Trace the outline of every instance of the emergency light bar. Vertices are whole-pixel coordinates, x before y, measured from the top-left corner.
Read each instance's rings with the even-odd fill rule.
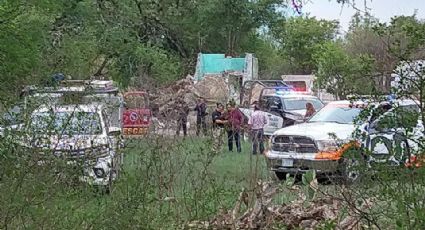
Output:
[[[281,90],[286,91],[290,91],[291,89],[291,91],[295,89],[291,86],[278,86],[276,87],[270,87],[278,91],[283,91]]]
[[[298,94],[298,92],[296,92],[292,86],[280,86],[276,87],[272,87],[264,88],[265,92],[264,94],[269,95],[275,94],[276,95],[283,95],[294,94]]]
[[[291,86],[284,86],[280,87],[274,87],[275,91],[276,94],[279,95],[283,95],[293,93],[295,92],[294,88]]]

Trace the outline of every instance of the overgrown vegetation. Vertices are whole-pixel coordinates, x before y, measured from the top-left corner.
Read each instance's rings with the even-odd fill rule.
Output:
[[[61,229],[80,228],[95,228],[120,229],[124,228],[169,229],[180,228],[193,220],[206,219],[215,214],[221,209],[226,209],[232,206],[242,188],[252,188],[254,182],[260,179],[267,180],[269,176],[263,157],[247,157],[248,146],[244,145],[244,153],[238,154],[224,152],[217,156],[211,155],[210,140],[196,141],[171,140],[166,138],[153,138],[129,144],[125,157],[124,170],[114,187],[110,195],[102,194],[94,188],[70,179],[70,175],[79,175],[79,170],[66,167],[65,161],[57,160],[49,164],[41,166],[35,163],[40,159],[38,153],[10,146],[3,142],[1,149],[15,152],[2,152],[2,156],[12,156],[8,158],[2,157],[2,175],[0,189],[2,194],[0,218],[2,229],[39,228],[57,228]],[[58,177],[57,171],[61,173],[63,177]]]
[[[425,23],[414,15],[393,18],[389,24],[382,24],[371,16],[358,14],[353,19],[349,30],[345,35],[338,34],[338,22],[319,20],[309,16],[289,17],[282,12],[282,8],[288,7],[288,2],[280,0],[262,1],[207,0],[203,1],[149,0],[71,0],[3,0],[0,4],[0,98],[1,106],[7,108],[16,103],[22,86],[42,82],[54,73],[61,72],[76,79],[101,78],[113,79],[123,87],[147,88],[170,83],[194,71],[197,52],[220,53],[237,56],[247,52],[254,52],[260,61],[260,77],[265,78],[276,78],[283,74],[317,74],[317,86],[344,99],[349,95],[377,95],[388,92],[418,100],[420,111],[412,114],[396,110],[388,120],[383,119],[387,129],[396,124],[395,132],[402,140],[392,145],[391,151],[402,163],[394,167],[382,166],[371,167],[361,156],[368,158],[373,153],[363,150],[355,153],[362,173],[361,179],[354,184],[318,185],[311,175],[302,179],[303,189],[293,190],[292,180],[280,184],[281,190],[273,201],[281,206],[304,195],[301,207],[308,206],[318,198],[334,198],[341,203],[342,217],[354,212],[360,225],[376,228],[424,229],[425,225],[424,189],[425,175],[423,168],[411,167],[406,168],[404,162],[411,163],[411,156],[423,157],[423,138],[416,139],[412,134],[418,118],[425,119],[425,69],[417,69],[417,61],[425,58]],[[241,191],[246,190],[248,195],[246,209],[254,205],[255,196],[259,193],[258,180],[272,180],[263,156],[250,156],[247,143],[242,154],[226,153],[216,154],[211,149],[212,140],[205,138],[184,140],[157,136],[131,142],[127,147],[123,172],[109,195],[79,182],[75,175],[79,175],[81,168],[68,165],[66,160],[48,156],[49,163],[40,165],[41,156],[37,149],[23,148],[12,132],[9,137],[0,139],[0,229],[28,229],[113,228],[174,229],[186,227],[195,220],[206,220],[233,208]],[[390,89],[391,73],[398,74],[401,87]],[[333,220],[320,225],[325,229],[335,228],[338,224]],[[268,227],[283,228],[282,222],[272,222]],[[417,149],[405,143],[408,139],[414,139]],[[401,60],[406,69],[396,69]],[[11,124],[1,120],[3,127]]]

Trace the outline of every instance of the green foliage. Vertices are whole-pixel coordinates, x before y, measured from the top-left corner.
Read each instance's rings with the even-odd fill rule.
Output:
[[[152,46],[139,45],[137,44],[128,48],[132,50],[129,50],[118,57],[112,67],[113,70],[112,75],[113,79],[119,82],[124,87],[131,85],[134,87],[143,87],[143,78],[153,78],[158,83],[169,83],[178,79],[182,73],[182,66],[178,57],[168,54],[165,50]]]
[[[316,192],[318,188],[316,176],[316,171],[312,170],[309,170],[308,172],[302,175],[302,182],[306,187],[306,194],[308,195],[308,199],[313,200],[316,196]]]
[[[389,25],[381,24],[375,27],[376,32],[383,37],[390,37],[388,45],[390,52],[400,60],[410,60],[413,58],[424,58],[425,56],[421,51],[424,47],[425,37],[424,33],[425,31],[425,23],[417,19],[415,15],[411,16],[400,16],[392,18],[392,19]]]
[[[259,70],[259,75],[264,79],[280,79],[281,74],[286,73],[289,69],[289,65],[288,61],[279,51],[279,45],[274,41],[273,37],[267,35],[263,35],[251,34],[241,45],[241,49],[247,51],[245,52],[254,53],[258,60],[260,69]]]
[[[285,55],[293,66],[291,70],[292,74],[311,74],[316,68],[313,56],[317,51],[318,46],[334,39],[337,33],[338,26],[338,22],[334,21],[318,20],[313,17],[293,17],[284,21],[278,26],[274,28],[274,34],[281,47],[282,54]]]
[[[314,55],[318,68],[316,75],[318,80],[315,83],[318,88],[325,89],[329,92],[343,99],[350,94],[358,94],[369,95],[373,92],[375,84],[372,80],[373,66],[373,59],[365,55],[353,56],[348,55],[344,50],[341,43],[329,42],[319,46],[318,50]]]
[[[17,89],[24,83],[34,81],[34,77],[43,72],[44,67],[40,55],[40,50],[45,46],[45,40],[48,35],[48,28],[49,22],[53,17],[47,13],[45,9],[32,4],[32,2],[22,1],[9,1],[7,0],[0,3],[0,83],[0,97],[3,98],[10,96],[11,89]]]
[[[269,176],[264,158],[260,157],[250,158],[248,145],[243,146],[245,150],[243,154],[234,154],[224,153],[220,155],[211,154],[210,143],[206,140],[197,139],[184,141],[161,138],[152,138],[129,143],[125,158],[124,170],[114,186],[111,194],[103,194],[95,188],[69,179],[70,175],[80,175],[80,167],[67,166],[66,160],[51,157],[52,163],[41,166],[36,164],[39,155],[34,151],[29,151],[0,139],[0,164],[2,168],[0,191],[3,195],[0,199],[0,228],[30,228],[34,229],[43,228],[69,229],[76,228],[120,229],[129,228],[158,229],[180,229],[191,221],[207,219],[218,213],[220,209],[232,208],[242,188],[252,186],[248,183],[252,178],[266,180]],[[65,177],[58,177],[56,172],[60,172]]]
[[[140,82],[159,84],[172,81],[194,71],[197,52],[213,52],[237,55],[253,50],[262,53],[263,58],[268,51],[276,52],[270,41],[266,40],[256,33],[259,28],[272,25],[283,17],[277,8],[285,4],[278,0],[266,1],[249,1],[209,0],[200,2],[192,0],[186,1],[165,0],[153,1],[149,0],[99,1],[80,0],[66,1],[34,0],[30,1],[15,1],[5,0],[0,3],[0,71],[1,81],[10,83],[2,86],[2,93],[6,95],[19,91],[18,86],[36,82],[57,72],[62,72],[76,79],[86,79],[92,76],[111,78],[120,81],[121,86],[126,87],[130,84],[136,87],[147,87]],[[274,56],[263,62],[264,72],[271,72],[277,62]],[[264,44],[258,48],[246,44],[254,40]]]

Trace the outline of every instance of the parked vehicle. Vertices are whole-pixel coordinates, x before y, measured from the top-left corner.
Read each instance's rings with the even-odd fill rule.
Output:
[[[415,141],[406,138],[407,129],[400,127],[385,129],[378,128],[379,121],[391,115],[395,109],[417,110],[417,104],[411,100],[399,100],[382,110],[382,104],[375,105],[373,111],[382,111],[378,113],[374,113],[364,119],[359,119],[359,114],[368,103],[363,102],[337,101],[328,104],[305,123],[299,124],[281,129],[275,132],[271,139],[271,149],[266,153],[271,170],[275,172],[278,178],[282,179],[286,178],[287,174],[293,175],[302,174],[310,170],[315,170],[318,176],[335,177],[342,177],[353,181],[359,176],[359,172],[347,170],[346,165],[350,163],[350,159],[344,159],[343,154],[352,147],[359,148],[372,153],[369,157],[364,156],[368,166],[377,163],[384,163],[393,165],[395,161],[399,165],[409,158],[405,153],[407,149],[396,151],[396,143],[401,141],[412,150],[418,147]],[[419,120],[412,133],[418,140],[422,135],[422,124]],[[360,140],[353,135],[357,128],[367,136],[366,140]],[[387,142],[381,142],[384,138]]]
[[[123,114],[123,134],[125,137],[136,136],[144,135],[148,133],[151,126],[152,120],[151,122],[152,114],[151,110],[149,106],[149,99],[147,93],[142,91],[131,91],[133,92],[128,92],[124,94],[124,98],[125,106]]]
[[[295,92],[290,89],[286,89],[282,90],[279,88],[264,88],[262,93],[260,97],[260,106],[262,110],[272,114],[277,115],[283,118],[283,127],[287,127],[296,123],[300,123],[304,121],[304,116],[306,112],[306,104],[311,103],[316,111],[320,110],[324,105],[317,97],[310,95],[302,94]]]
[[[51,155],[65,159],[70,164],[77,164],[82,162],[83,174],[79,176],[79,179],[92,185],[106,186],[108,189],[117,177],[121,167],[123,160],[121,149],[123,145],[120,127],[115,127],[108,125],[109,118],[106,107],[100,104],[95,104],[81,105],[78,104],[74,105],[64,105],[42,106],[34,111],[30,116],[30,121],[20,128],[22,135],[15,139],[19,144],[26,148],[30,148],[32,154]],[[43,165],[43,159],[38,163]]]
[[[364,127],[365,133],[367,133],[367,137],[362,146],[371,153],[368,162],[371,164],[386,164],[395,166],[404,165],[408,161],[411,156],[416,154],[419,149],[419,145],[423,140],[423,124],[419,117],[419,107],[417,101],[409,100],[400,100],[395,104],[386,102],[375,105],[369,117],[368,122]]]
[[[264,133],[266,136],[270,136],[279,129],[297,123],[303,122],[306,109],[306,105],[308,102],[312,103],[316,110],[316,111],[322,108],[323,104],[317,97],[295,91],[293,87],[286,85],[283,81],[277,80],[254,80],[245,82],[243,89],[241,93],[240,103],[242,106],[241,111],[248,119],[252,112],[252,103],[257,102],[263,112],[265,112],[268,119],[268,122],[264,129]]]
[[[282,117],[270,113],[266,113],[267,121],[267,123],[264,128],[264,135],[267,136],[272,136],[275,131],[278,130],[283,127],[283,121],[284,121]],[[246,122],[247,122],[253,111],[253,109],[247,108],[239,108],[239,110],[243,113],[246,118]]]
[[[30,86],[25,88],[22,93],[24,102],[19,111],[19,117],[22,123],[11,126],[3,127],[3,137],[11,140],[28,149],[30,153],[48,157],[54,156],[63,157],[71,164],[81,163],[84,172],[80,175],[79,179],[93,185],[105,186],[109,188],[118,175],[119,170],[123,160],[121,150],[124,145],[121,134],[122,128],[122,116],[123,100],[118,90],[111,81],[74,81],[62,81],[51,87],[40,87]]]

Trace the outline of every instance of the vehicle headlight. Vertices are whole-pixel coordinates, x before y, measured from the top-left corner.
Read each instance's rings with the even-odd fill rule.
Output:
[[[320,151],[325,151],[323,152],[332,151],[336,151],[338,148],[337,142],[334,140],[319,140],[321,141],[317,141],[317,146]]]
[[[95,177],[101,178],[106,176],[105,171],[101,168],[93,168],[94,174],[97,176]]]

